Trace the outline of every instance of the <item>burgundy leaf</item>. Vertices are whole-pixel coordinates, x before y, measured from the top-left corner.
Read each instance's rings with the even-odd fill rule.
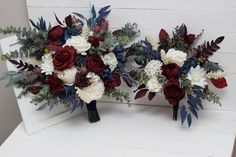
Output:
[[[144,97],[148,90],[149,89],[143,89],[139,91],[136,93],[136,94],[134,99],[138,99]]]
[[[159,33],[159,39],[162,43],[162,41],[166,41],[169,37],[168,33],[163,29],[161,29]]]
[[[186,38],[186,41],[188,45],[194,44],[193,43],[195,39],[195,34],[188,34]]]
[[[118,36],[122,34],[123,32],[123,30],[119,30],[121,29],[117,30],[116,30],[111,33],[115,36]]]
[[[210,44],[208,40],[207,45],[207,50],[213,52],[217,51],[210,45]]]
[[[140,84],[142,85],[138,86],[136,90],[133,91],[136,92],[138,90],[145,88],[147,86],[144,84]]]
[[[220,49],[220,48],[212,39],[211,44],[214,49]]]
[[[155,97],[156,93],[154,92],[149,92],[148,97],[149,101],[150,101]]]
[[[220,44],[224,39],[224,36],[220,36],[222,37],[218,37],[215,41],[216,44]]]
[[[10,60],[8,61],[15,65],[18,65],[19,64],[18,61],[14,60]]]

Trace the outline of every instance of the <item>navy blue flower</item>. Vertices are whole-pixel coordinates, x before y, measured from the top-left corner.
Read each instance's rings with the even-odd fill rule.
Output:
[[[105,67],[105,68],[102,73],[102,78],[105,79],[110,78],[108,79],[112,78],[111,71],[112,70],[108,67]]]
[[[120,68],[124,67],[125,61],[125,51],[122,45],[117,45],[113,50],[114,53],[117,59],[118,63],[118,68]]]
[[[60,92],[58,95],[59,99],[65,104],[72,104],[71,112],[73,112],[76,108],[81,107],[82,109],[83,105],[83,101],[79,100],[78,99],[76,95],[76,90],[74,85],[65,85],[64,87],[64,91]]]
[[[182,67],[180,68],[179,73],[182,74],[187,74],[190,70],[191,67],[194,67],[195,68],[198,64],[196,60],[192,58],[189,58],[189,59],[185,61]]]
[[[64,31],[64,41],[65,41],[71,37],[72,36],[76,36],[81,34],[82,30],[79,30],[73,27],[66,27]]]
[[[76,62],[78,66],[85,66],[86,65],[87,55],[83,55],[77,54],[76,58]]]

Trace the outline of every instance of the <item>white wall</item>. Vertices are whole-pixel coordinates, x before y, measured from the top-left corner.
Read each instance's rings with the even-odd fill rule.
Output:
[[[4,84],[6,84],[7,83],[1,81],[0,84],[0,145],[7,138],[17,125],[21,122],[21,118],[20,114],[12,88],[4,88]],[[27,19],[28,19],[26,4],[25,0],[1,0],[0,9],[0,28],[3,28],[7,26],[11,25],[19,27],[24,27],[22,26],[28,27],[28,23]],[[0,61],[0,74],[6,71],[6,64],[2,61]],[[5,36],[0,35],[0,39],[1,38]],[[1,50],[0,51],[2,54]]]

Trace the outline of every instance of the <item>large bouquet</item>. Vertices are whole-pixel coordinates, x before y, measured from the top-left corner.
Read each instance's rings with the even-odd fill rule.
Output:
[[[142,66],[135,71],[131,71],[131,75],[140,83],[136,91],[135,99],[141,98],[148,93],[148,99],[151,100],[155,97],[157,93],[164,95],[166,100],[173,106],[173,119],[177,121],[177,113],[180,104],[181,106],[181,110],[180,112],[182,125],[186,119],[189,126],[191,125],[192,121],[191,114],[198,118],[198,112],[199,108],[203,108],[202,101],[207,100],[220,105],[219,97],[209,89],[209,81],[216,87],[221,89],[227,86],[224,71],[221,66],[217,63],[210,61],[209,58],[221,47],[217,46],[223,41],[224,37],[222,36],[210,42],[205,42],[199,46],[195,46],[195,42],[203,34],[196,35],[192,34],[188,34],[186,25],[182,24],[180,27],[176,27],[173,33],[173,37],[170,37],[166,31],[162,29],[159,34],[159,42],[156,42],[151,36],[147,36],[145,40],[135,44],[130,47],[127,56],[133,56],[136,63]]]
[[[5,33],[13,33],[17,35],[21,47],[19,51],[15,51],[2,56],[2,59],[8,60],[18,68],[18,71],[9,71],[1,75],[0,80],[9,79],[7,86],[14,85],[22,90],[20,97],[29,93],[34,95],[32,103],[40,105],[38,110],[42,110],[48,106],[51,110],[58,102],[64,103],[65,107],[70,108],[72,112],[86,104],[87,109],[90,122],[95,122],[100,120],[96,106],[96,100],[101,99],[103,95],[115,97],[118,100],[124,100],[129,101],[128,93],[115,88],[121,85],[121,77],[128,85],[133,85],[134,81],[124,69],[125,63],[125,51],[124,47],[138,35],[137,25],[129,23],[119,30],[113,31],[109,30],[109,24],[106,18],[110,11],[110,6],[103,7],[97,13],[93,5],[91,8],[91,17],[87,18],[79,13],[74,13],[66,17],[62,23],[55,14],[58,25],[52,27],[47,25],[42,16],[37,23],[30,21],[34,28],[29,30],[25,29],[17,29],[13,27],[9,27],[5,29],[1,29],[0,32]]]

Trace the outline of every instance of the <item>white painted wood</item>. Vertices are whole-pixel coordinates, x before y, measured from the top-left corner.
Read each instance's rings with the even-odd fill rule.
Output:
[[[119,8],[140,9],[186,9],[190,10],[195,9],[193,10],[206,9],[210,10],[215,9],[226,9],[233,8],[234,6],[234,0],[223,0],[225,1],[219,0],[200,0],[196,1],[190,0],[167,0],[163,1],[153,0],[142,1],[132,0],[127,0],[124,2],[117,0],[102,0],[104,1],[96,0],[90,0],[92,1],[84,0],[70,0],[62,1],[58,2],[57,0],[27,0],[28,7],[48,7],[52,8],[57,7],[69,8],[80,7],[88,7],[90,3],[90,2],[96,6],[98,7],[102,7],[107,5],[111,5],[114,8]]]
[[[206,111],[200,112],[200,120],[194,120],[193,125],[189,128],[181,126],[180,121],[176,122],[171,120],[172,108],[160,107],[151,107],[134,105],[127,109],[127,105],[114,103],[98,104],[102,120],[100,123],[91,124],[86,122],[87,115],[84,113],[68,121],[52,127],[31,136],[26,135],[21,123],[17,128],[1,147],[0,152],[0,156],[23,156],[27,157],[58,156],[79,156],[83,157],[90,156],[118,157],[122,156],[127,157],[142,157],[146,156],[150,157],[154,157],[158,156],[163,157],[230,157],[232,153],[236,127],[236,116],[235,112],[229,111]]]
[[[50,111],[47,109],[40,111],[36,111],[36,109],[40,106],[36,106],[31,103],[30,102],[33,97],[32,95],[27,95],[27,96],[20,98],[22,99],[17,99],[17,101],[26,129],[27,133],[31,134],[44,128],[46,128],[57,123],[70,118],[80,113],[78,112],[80,111],[72,113],[64,108],[64,105],[60,104],[59,104]],[[18,44],[14,44],[18,41],[16,36],[9,36],[11,37],[4,38],[0,40],[0,46],[2,49],[3,53],[6,53],[14,50],[19,49],[20,45]],[[7,62],[8,71],[9,70],[16,70],[15,66],[10,63],[11,62]],[[21,89],[14,88],[14,90],[16,97],[18,96],[21,90]]]
[[[216,33],[217,32],[221,33],[228,32],[232,32],[236,30],[236,26],[233,19],[236,19],[236,12],[234,9],[210,10],[150,10],[141,10],[137,9],[133,10],[127,9],[118,9],[112,8],[112,11],[109,17],[110,26],[115,28],[123,26],[126,22],[134,22],[138,23],[141,30],[146,29],[150,29],[159,31],[164,26],[169,32],[179,24],[185,23],[192,29],[201,29],[203,28],[208,31]],[[73,12],[79,12],[88,17],[89,13],[89,8],[48,8],[28,7],[29,17],[34,20],[41,16],[43,16],[47,21],[51,21],[52,23],[56,22],[53,12],[55,12],[58,16],[61,19],[65,17]]]

